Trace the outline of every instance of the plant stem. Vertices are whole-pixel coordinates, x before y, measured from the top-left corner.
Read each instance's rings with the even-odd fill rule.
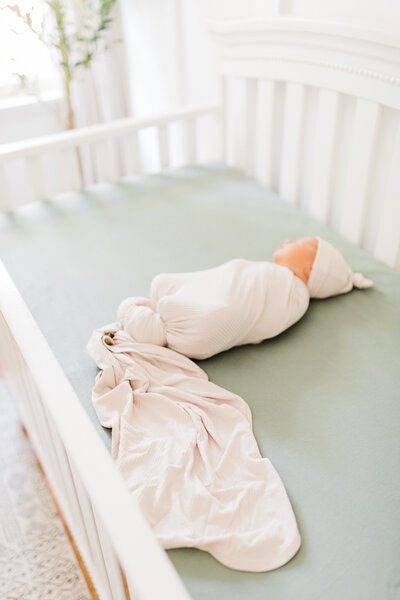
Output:
[[[68,77],[64,70],[64,88],[65,98],[67,109],[67,129],[74,129],[76,126],[74,110],[73,110],[71,98],[71,77]],[[82,160],[80,151],[78,146],[75,149],[78,165],[79,174],[80,180],[81,185],[84,186],[85,181],[84,176]]]
[[[64,89],[65,99],[67,110],[67,129],[74,129],[76,125],[75,120],[75,116],[74,111],[72,106],[71,95],[71,80],[69,76],[64,72]]]

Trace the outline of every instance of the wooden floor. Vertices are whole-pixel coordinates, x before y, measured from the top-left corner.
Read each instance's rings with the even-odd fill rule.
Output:
[[[0,599],[5,600],[91,600],[92,596],[87,586],[56,508],[37,463],[29,442],[23,434],[12,400],[2,379],[0,377],[0,422],[1,426],[0,445]]]

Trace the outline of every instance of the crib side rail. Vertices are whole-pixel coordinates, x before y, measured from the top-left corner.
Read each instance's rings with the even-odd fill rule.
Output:
[[[0,261],[0,360],[8,386],[15,400],[21,420],[28,433],[51,488],[94,584],[99,600],[153,600],[158,597],[167,600],[189,600],[189,596],[171,564],[132,499],[107,450],[95,431],[91,422],[27,307],[4,267]]]
[[[199,156],[199,132],[202,119],[207,118],[219,121],[220,108],[217,104],[197,107],[186,108],[147,118],[125,118],[91,126],[7,144],[0,146],[0,210],[7,211],[19,206],[55,193],[77,189],[94,183],[111,181],[125,175],[139,174],[153,169],[146,166],[146,154],[157,154],[155,171],[174,166],[196,163]],[[12,185],[16,178],[24,179],[24,187]],[[146,132],[156,134],[149,138],[142,138]],[[57,176],[52,172],[54,165]]]

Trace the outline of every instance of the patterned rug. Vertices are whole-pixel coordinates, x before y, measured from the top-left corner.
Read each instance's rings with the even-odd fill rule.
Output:
[[[91,600],[91,596],[61,521],[36,461],[29,442],[23,434],[13,402],[2,379],[0,377],[0,421],[1,425],[0,448],[0,599],[5,600]]]

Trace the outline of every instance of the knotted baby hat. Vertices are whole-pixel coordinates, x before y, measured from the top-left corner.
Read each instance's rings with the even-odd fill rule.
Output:
[[[354,286],[361,289],[368,288],[373,286],[373,282],[365,277],[360,273],[353,273],[350,267],[346,262],[340,252],[329,243],[317,236],[318,246],[317,251],[308,282],[308,287],[311,298],[325,298],[349,292]]]

